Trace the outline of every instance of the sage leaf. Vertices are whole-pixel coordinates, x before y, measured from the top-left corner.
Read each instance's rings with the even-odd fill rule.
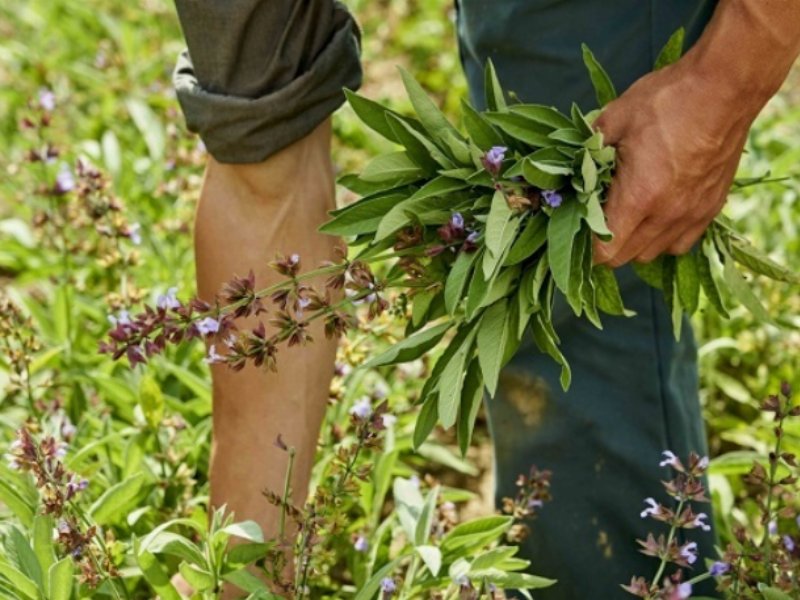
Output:
[[[500,256],[503,249],[503,241],[505,237],[505,230],[509,223],[512,213],[503,191],[497,190],[493,196],[486,227],[485,242],[487,250],[494,256]]]
[[[569,389],[571,381],[571,369],[568,363],[558,347],[556,341],[552,336],[550,331],[546,326],[542,313],[536,313],[531,320],[531,326],[535,343],[541,352],[546,353],[558,363],[561,367],[560,382],[563,390]]]
[[[590,194],[597,186],[598,172],[597,167],[593,160],[589,151],[584,150],[581,169],[581,173],[583,180],[583,191]]]
[[[476,259],[479,253],[475,252],[461,252],[457,257],[446,279],[444,294],[445,306],[448,314],[453,315],[461,300],[470,274]]]
[[[448,159],[441,163],[434,158],[435,145],[421,133],[412,128],[404,118],[392,114],[387,117],[387,122],[397,138],[399,144],[403,146],[411,160],[429,176],[433,174],[442,166],[447,166],[451,164]]]
[[[569,285],[574,238],[579,229],[582,215],[582,205],[574,200],[568,199],[559,207],[554,209],[548,224],[548,254],[550,267],[556,284],[563,293],[567,294],[569,290]]]
[[[497,111],[504,112],[508,109],[497,74],[491,59],[488,59],[485,66],[484,77],[485,102],[488,109],[492,111]]]
[[[467,451],[470,445],[475,423],[481,404],[484,392],[484,385],[478,360],[473,358],[468,367],[464,383],[458,417],[457,438],[462,457],[466,456]]]
[[[395,344],[379,355],[367,361],[360,366],[364,369],[372,369],[380,366],[384,366],[412,361],[420,357],[438,344],[453,324],[448,321],[419,331]]]
[[[428,438],[433,430],[438,420],[437,406],[438,402],[437,394],[433,393],[426,397],[417,418],[413,435],[413,446],[416,451]]]
[[[551,139],[548,135],[551,132],[549,128],[524,117],[520,114],[497,112],[489,112],[484,114],[488,121],[499,128],[514,139],[534,147],[542,148],[554,145]]]
[[[410,100],[419,119],[425,129],[438,140],[443,140],[444,133],[449,131],[459,139],[461,139],[461,135],[447,119],[439,108],[414,78],[414,77],[401,67],[399,67],[400,74]]]
[[[505,298],[487,308],[481,321],[477,336],[477,345],[479,361],[485,384],[491,398],[495,395],[504,353],[510,333],[507,316],[508,310],[508,302]]]
[[[374,233],[377,229],[380,222],[389,210],[401,201],[407,198],[409,194],[395,193],[389,193],[363,198],[347,207],[344,211],[340,212],[331,220],[322,225],[319,230],[327,234],[341,236],[350,236]]]
[[[676,284],[682,307],[690,315],[694,314],[698,307],[700,287],[700,281],[698,273],[696,257],[695,252],[691,252],[677,257],[676,276]]]
[[[726,308],[716,281],[713,274],[712,261],[719,261],[719,257],[713,242],[710,237],[704,236],[700,244],[701,251],[697,258],[698,276],[700,280],[701,286],[709,302],[720,315],[725,319],[729,318],[729,314]]]
[[[731,255],[737,262],[743,265],[753,272],[759,274],[764,275],[774,280],[789,283],[800,283],[800,276],[789,269],[777,263],[770,258],[747,241],[732,237],[727,245]]]
[[[493,147],[503,145],[503,139],[491,124],[463,98],[461,103],[463,124],[471,140],[483,151],[487,151]]]
[[[405,151],[399,151],[380,155],[369,162],[362,172],[361,179],[368,182],[412,182],[421,178],[424,174],[423,170],[415,163],[411,159]]]
[[[682,27],[675,31],[660,52],[655,62],[653,71],[656,71],[664,67],[672,64],[678,61],[682,57],[685,39],[685,29]]]
[[[524,228],[513,244],[503,264],[505,266],[510,266],[521,263],[530,257],[544,245],[547,237],[547,226],[548,218],[541,212],[539,212],[528,218]]]
[[[593,267],[592,272],[592,277],[596,294],[597,305],[602,311],[608,314],[618,316],[632,316],[636,313],[625,308],[621,295],[616,277],[613,270],[603,265],[598,265]]]
[[[511,112],[520,114],[532,120],[555,129],[569,128],[572,127],[572,122],[554,107],[538,104],[513,104],[508,108]]]
[[[541,189],[550,190],[557,190],[564,186],[566,182],[566,177],[562,174],[555,174],[547,171],[541,163],[535,163],[527,159],[522,161],[522,174],[526,181],[532,185]]]
[[[731,256],[726,253],[723,268],[724,279],[734,296],[758,319],[767,323],[772,323],[772,320],[764,307],[751,288],[751,283],[745,280],[736,267]]]
[[[462,327],[469,327],[468,333],[452,357],[447,363],[442,372],[440,381],[437,410],[440,424],[447,430],[455,424],[460,403],[461,393],[464,381],[466,364],[473,351],[475,335],[480,324],[480,320],[475,326],[468,326],[462,325]]]
[[[586,44],[582,44],[582,51],[584,63],[589,73],[590,78],[595,91],[596,97],[599,105],[603,107],[612,101],[618,96],[611,80],[607,73],[597,60],[594,55]]]
[[[397,114],[380,104],[360,95],[355,92],[348,89],[344,89],[344,93],[348,102],[356,114],[363,123],[387,139],[393,142],[400,143],[391,127],[389,125],[386,118],[386,114]]]

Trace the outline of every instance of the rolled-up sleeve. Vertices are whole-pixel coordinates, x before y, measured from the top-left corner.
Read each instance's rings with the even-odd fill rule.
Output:
[[[333,0],[175,0],[188,49],[180,55],[174,74],[174,85],[189,129],[200,135],[209,151],[220,163],[258,163],[309,133],[343,103],[343,87],[354,89],[360,85],[362,75],[359,57],[360,33],[353,18],[341,3]]]

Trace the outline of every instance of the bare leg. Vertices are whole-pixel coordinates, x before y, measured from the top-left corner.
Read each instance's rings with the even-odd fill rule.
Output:
[[[277,275],[267,266],[277,253],[299,253],[304,269],[314,268],[323,261],[333,259],[334,238],[316,232],[334,203],[333,172],[330,157],[331,126],[329,118],[310,134],[259,164],[229,165],[209,159],[195,225],[195,243],[199,296],[209,301],[234,274],[244,275],[253,268],[258,290],[277,280]],[[216,507],[226,504],[238,520],[251,519],[259,522],[268,538],[278,532],[278,512],[262,495],[263,489],[282,491],[288,455],[273,445],[278,434],[297,451],[292,487],[295,505],[304,501],[333,369],[336,343],[325,339],[321,326],[311,330],[315,341],[306,347],[280,348],[277,374],[248,366],[237,374],[223,365],[213,365],[213,440],[210,472],[212,504]]]

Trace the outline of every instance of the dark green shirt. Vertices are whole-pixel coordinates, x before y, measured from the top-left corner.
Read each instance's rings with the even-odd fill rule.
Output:
[[[716,0],[458,0],[459,8],[458,27],[462,59],[473,101],[482,107],[483,67],[487,58],[494,60],[502,86],[516,92],[523,101],[556,105],[564,111],[575,100],[585,109],[595,108],[595,102],[581,58],[581,43],[587,43],[608,71],[620,92],[651,69],[657,55],[672,33],[682,26],[687,30],[687,47],[698,38],[716,6]]]

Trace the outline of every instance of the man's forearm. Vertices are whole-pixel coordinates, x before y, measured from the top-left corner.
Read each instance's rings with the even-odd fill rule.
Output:
[[[711,82],[717,97],[739,106],[746,112],[756,115],[768,100],[777,92],[800,53],[800,0],[721,0],[712,20],[707,27],[702,37],[684,59],[689,62]]]

